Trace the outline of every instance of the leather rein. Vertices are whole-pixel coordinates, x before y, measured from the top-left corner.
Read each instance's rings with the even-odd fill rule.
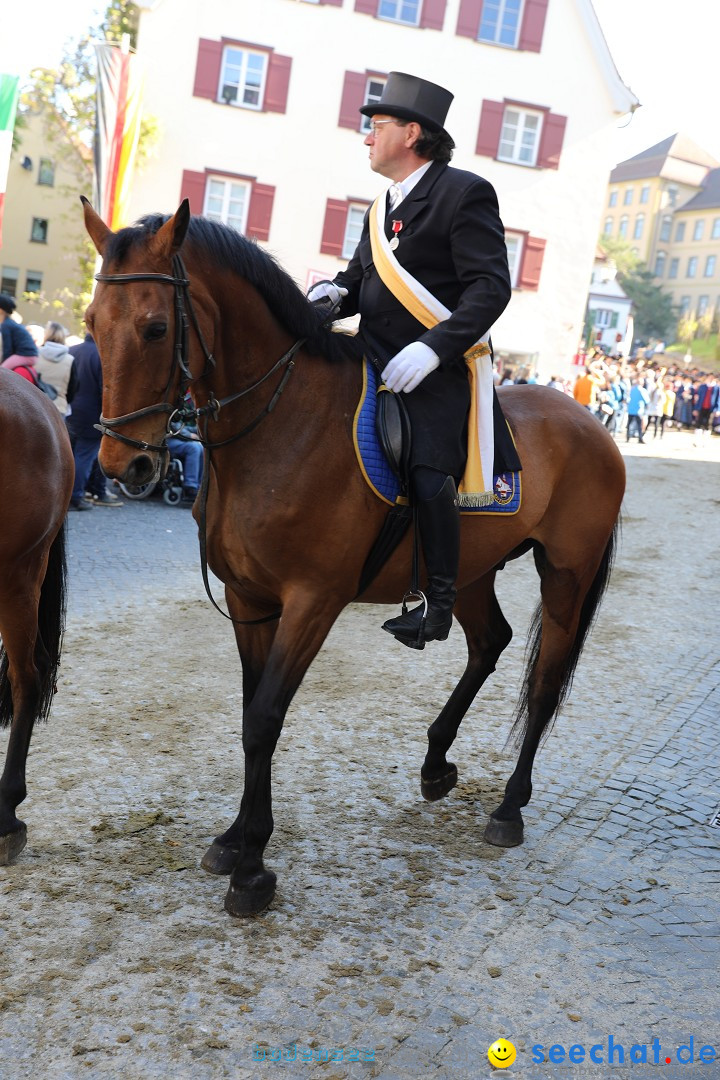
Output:
[[[95,274],[95,280],[109,284],[125,284],[142,281],[150,281],[174,286],[174,331],[173,360],[162,402],[113,418],[101,417],[95,426],[102,434],[141,450],[149,450],[169,455],[166,439],[178,433],[171,430],[171,423],[177,418],[183,426],[193,421],[197,423],[199,440],[204,449],[204,466],[198,506],[198,526],[202,576],[206,592],[213,605],[225,618],[242,625],[256,625],[280,619],[281,611],[254,620],[238,620],[223,611],[212,596],[208,578],[206,512],[212,450],[229,445],[251,432],[275,407],[295,367],[294,357],[307,339],[298,339],[267,372],[252,384],[219,400],[210,391],[207,405],[200,408],[188,408],[184,395],[194,381],[188,362],[188,339],[191,325],[199,341],[205,362],[202,378],[215,368],[216,362],[204,338],[192,303],[189,280],[181,256],[177,254],[172,259],[173,275],[147,272],[124,274]],[[216,442],[210,441],[208,434],[209,420],[217,421],[222,408],[250,394],[283,368],[284,372],[268,403],[252,421],[229,438]],[[160,444],[154,444],[129,437],[116,429],[135,420],[160,413],[168,413],[167,429]],[[177,398],[174,404],[170,401],[171,388],[177,371],[180,375]],[[200,433],[200,421],[203,421],[204,432]]]

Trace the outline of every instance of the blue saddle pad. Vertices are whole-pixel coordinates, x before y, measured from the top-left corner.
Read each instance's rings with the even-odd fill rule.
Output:
[[[400,494],[400,485],[388,462],[377,437],[375,422],[376,398],[379,376],[371,362],[363,359],[363,382],[361,394],[354,418],[353,435],[358,463],[368,485],[379,498],[390,505],[394,505]],[[506,472],[494,477],[494,502],[478,508],[462,507],[462,515],[489,514],[516,514],[521,507],[521,476],[519,472]]]

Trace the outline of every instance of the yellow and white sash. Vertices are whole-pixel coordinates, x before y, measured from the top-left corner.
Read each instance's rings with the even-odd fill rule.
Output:
[[[494,498],[493,479],[494,438],[493,433],[493,383],[491,354],[487,333],[464,353],[470,381],[471,401],[468,428],[468,454],[466,468],[458,493],[460,506],[475,507],[491,504]],[[398,262],[385,234],[385,193],[377,198],[370,211],[369,230],[374,264],[383,283],[401,304],[424,326],[429,329],[450,317],[451,312],[440,302]]]

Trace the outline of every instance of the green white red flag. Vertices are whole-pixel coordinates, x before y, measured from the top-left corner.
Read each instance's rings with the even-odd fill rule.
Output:
[[[2,243],[2,224],[5,196],[14,129],[19,95],[19,76],[0,74],[0,247]]]

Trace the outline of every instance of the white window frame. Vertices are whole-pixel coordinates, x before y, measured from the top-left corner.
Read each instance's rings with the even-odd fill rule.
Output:
[[[512,288],[516,288],[518,281],[523,258],[525,241],[525,235],[521,233],[517,233],[510,231],[505,231],[505,240],[507,251],[508,263]]]
[[[679,272],[680,261],[679,257],[671,257],[668,270],[668,278],[673,280],[677,279]]]
[[[363,105],[375,104],[379,100],[387,80],[377,76],[367,76]],[[366,134],[370,133],[372,120],[371,117],[361,114],[361,122],[360,129],[361,133]],[[374,83],[381,87],[380,94],[377,95],[371,92],[371,86]]]
[[[711,231],[711,239],[720,239],[720,217],[714,219]]]
[[[672,215],[667,214],[662,217],[659,237],[660,241],[665,243],[670,242],[672,229]]]
[[[614,220],[612,216],[608,216],[605,220],[603,232],[604,235],[608,236],[612,235],[613,230],[614,226]]]
[[[704,225],[704,219],[699,219],[695,221],[693,228],[693,241],[700,241],[703,239]]]
[[[694,278],[697,276],[698,260],[698,256],[690,256],[688,259],[687,269],[686,274],[686,278]]]
[[[685,241],[686,221],[678,221],[675,228],[675,232],[674,243],[681,243]]]
[[[422,6],[423,0],[381,0],[378,4],[378,17],[386,21],[394,22],[406,26],[419,26],[422,12]],[[402,17],[402,9],[407,3],[417,3],[417,7],[414,20]],[[384,14],[382,9],[384,5],[392,5],[396,13],[392,15]]]
[[[663,250],[658,250],[656,256],[653,274],[656,277],[663,277],[667,263],[667,252]]]
[[[645,221],[645,213],[638,213],[635,218],[633,233],[633,239],[642,239]]]
[[[7,266],[3,266],[1,279],[2,289],[1,290],[16,298],[19,279],[19,268]],[[13,286],[9,288],[9,282],[14,282]]]
[[[529,167],[536,167],[538,153],[541,140],[544,116],[543,112],[512,105],[506,105],[504,112],[497,156],[497,160]],[[534,132],[534,141],[532,147],[522,146],[525,133],[532,130],[526,126],[526,121],[531,118],[537,119],[537,126]],[[511,152],[503,151],[503,143],[512,143]],[[529,159],[524,159],[520,155],[527,149],[531,150]],[[511,113],[517,117],[517,124],[512,124],[510,120]],[[514,134],[511,132],[514,126]]]
[[[223,50],[219,85],[218,90],[218,101],[237,107],[260,111],[263,107],[268,68],[268,54],[260,50],[249,49],[243,46],[235,45],[226,45]],[[250,57],[258,57],[262,62],[262,70],[259,88],[248,82],[248,63]],[[258,99],[257,103],[250,102],[243,100],[245,95],[248,91],[255,93],[257,89]],[[231,82],[227,76],[228,67],[237,69],[238,75],[237,82]],[[225,92],[234,86],[238,95],[233,101]],[[231,53],[241,54],[239,62],[235,60],[231,63],[229,57]]]
[[[618,202],[618,190],[611,190],[609,197],[608,206],[611,208],[617,206]]]
[[[229,225],[242,234],[246,233],[252,189],[251,182],[227,176],[209,174],[206,178],[205,192],[203,208],[203,216]],[[244,192],[242,210],[241,214],[231,213],[231,203],[237,200],[237,195],[233,195],[232,185],[240,186]],[[218,192],[213,190],[213,184],[223,185],[221,211],[217,211],[216,207],[211,205],[211,200],[218,198]]]
[[[650,185],[645,185],[641,187],[639,200],[640,204],[647,204],[649,201],[650,189]]]
[[[698,299],[696,314],[698,318],[702,318],[706,314],[709,309],[709,295],[700,295]]]
[[[716,254],[711,254],[706,257],[705,266],[703,276],[706,278],[711,278],[715,276],[716,262]]]
[[[691,296],[682,296],[680,302],[680,315],[683,316],[688,315],[691,309]]]
[[[623,205],[626,206],[632,205],[634,194],[634,187],[628,187],[624,192],[623,201]]]
[[[367,211],[367,205],[356,203],[350,203],[347,210],[345,230],[342,249],[342,258],[347,259],[352,258],[361,237],[364,218]]]
[[[42,292],[43,286],[43,280],[44,276],[42,271],[27,270],[25,274],[25,293],[34,295]],[[31,279],[37,282],[37,288],[29,288]]]
[[[626,213],[620,217],[618,232],[618,237],[622,239],[627,239],[628,233],[629,217]]]
[[[517,49],[524,11],[524,0],[484,0],[480,24],[478,28],[477,40],[485,44],[489,44],[505,48]],[[514,27],[508,26],[513,33],[513,42],[500,40],[505,30],[505,21],[509,6],[517,3],[517,19]],[[492,35],[482,36],[483,24],[494,6],[497,6],[497,17]],[[515,18],[515,12],[511,16]]]

